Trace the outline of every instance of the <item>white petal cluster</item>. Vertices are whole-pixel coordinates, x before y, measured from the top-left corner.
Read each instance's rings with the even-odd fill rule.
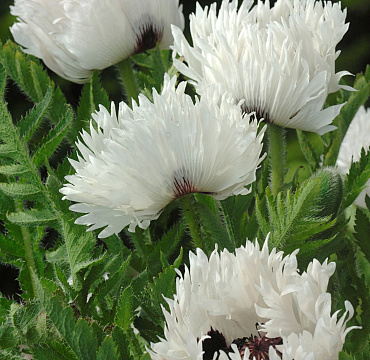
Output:
[[[176,281],[176,293],[173,299],[165,299],[169,306],[169,311],[163,309],[166,322],[164,337],[157,343],[152,343],[149,352],[153,360],[185,359],[198,360],[203,359],[202,341],[206,339],[211,329],[216,330],[224,336],[228,347],[235,339],[257,335],[256,323],[261,324],[259,332],[265,333],[269,337],[281,337],[284,344],[276,346],[284,360],[331,360],[338,359],[338,353],[342,348],[346,335],[354,327],[346,329],[346,323],[353,315],[353,307],[346,301],[346,312],[338,319],[338,311],[331,315],[331,299],[327,289],[328,281],[335,269],[335,264],[325,261],[322,265],[316,260],[309,264],[307,271],[300,274],[297,265],[296,255],[298,251],[286,256],[274,249],[269,254],[268,245],[268,238],[261,249],[257,243],[247,241],[246,246],[237,249],[234,254],[224,250],[219,253],[215,250],[209,258],[200,250],[195,254],[190,253],[190,265]],[[242,359],[237,348],[233,345],[234,353],[228,353],[229,358],[221,350],[219,359]],[[270,359],[281,359],[271,346],[269,352]],[[247,348],[243,358],[248,360],[250,354]]]
[[[145,229],[149,224],[150,220],[158,218],[162,209],[174,199],[187,193],[198,192],[209,194],[218,199],[224,199],[230,195],[247,194],[250,190],[244,187],[255,181],[255,172],[263,157],[260,158],[264,129],[258,133],[258,124],[256,120],[249,122],[242,118],[240,107],[224,96],[219,104],[215,99],[219,99],[213,88],[194,104],[190,96],[185,94],[186,82],[180,83],[175,90],[176,77],[170,79],[166,75],[162,94],[153,91],[153,103],[144,96],[139,95],[139,105],[133,104],[132,111],[124,102],[120,103],[117,116],[113,103],[110,114],[103,106],[99,111],[92,115],[95,122],[90,124],[90,133],[83,131],[77,145],[80,154],[78,161],[70,160],[77,173],[66,177],[68,183],[60,191],[64,194],[64,198],[76,202],[70,209],[77,212],[87,213],[75,222],[79,224],[93,225],[90,230],[107,226],[98,236],[105,237],[122,230],[126,225],[130,225],[129,230],[134,231],[136,224]]]
[[[345,22],[346,10],[342,11],[339,3],[326,2],[323,4],[314,0],[278,0],[272,8],[268,2],[260,2],[252,8],[253,1],[243,1],[238,10],[238,0],[224,0],[217,14],[216,3],[203,9],[198,5],[195,13],[190,18],[190,27],[193,45],[191,47],[178,27],[173,26],[174,44],[173,48],[176,53],[184,57],[185,63],[175,59],[175,67],[191,79],[201,95],[203,87],[211,84],[231,93],[232,97],[238,101],[245,98],[244,109],[247,113],[254,111],[268,122],[287,127],[316,132],[320,134],[333,130],[331,123],[340,110],[341,104],[323,110],[323,106],[328,94],[339,89],[339,79],[348,72],[335,73],[335,60],[340,53],[334,49],[349,27]]]
[[[341,144],[336,164],[339,171],[343,175],[348,173],[351,166],[352,162],[359,162],[361,155],[361,151],[363,148],[366,152],[370,151],[370,109],[365,109],[365,107],[361,106],[349,126]],[[369,179],[364,190],[360,194],[355,201],[356,205],[366,209],[365,197],[366,195],[370,196],[370,179]]]
[[[108,2],[99,0],[15,0],[15,4],[11,8],[11,13],[19,19],[10,29],[16,42],[20,44],[26,52],[42,59],[47,66],[61,77],[77,83],[82,83],[89,80],[94,70],[101,70],[119,62],[135,53],[155,47],[157,40],[162,48],[169,47],[173,42],[170,25],[174,24],[183,30],[184,24],[184,17],[178,0],[112,0]]]

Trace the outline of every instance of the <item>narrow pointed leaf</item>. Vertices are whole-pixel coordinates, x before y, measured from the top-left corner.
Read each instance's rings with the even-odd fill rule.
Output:
[[[7,215],[8,220],[15,224],[20,225],[28,226],[49,225],[54,221],[58,219],[58,217],[48,209],[36,210],[32,209],[18,212],[14,212]]]
[[[21,119],[17,125],[17,127],[19,130],[19,134],[23,141],[27,142],[32,136],[34,132],[41,122],[46,115],[52,99],[53,88],[49,87],[43,99],[38,103],[36,105],[23,119]]]
[[[40,147],[36,149],[33,158],[33,162],[37,168],[42,165],[44,161],[50,157],[58,147],[66,135],[73,120],[73,112],[71,108],[67,107],[64,115],[59,122],[52,131],[50,131],[47,137],[42,140]]]

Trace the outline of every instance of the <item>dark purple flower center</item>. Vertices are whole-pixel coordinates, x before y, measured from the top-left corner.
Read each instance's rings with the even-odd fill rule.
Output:
[[[154,25],[153,21],[149,20],[149,21],[144,23],[140,28],[137,36],[135,49],[134,50],[134,54],[145,52],[147,50],[152,49],[156,47],[157,42],[161,41],[163,34],[163,26],[158,27]]]
[[[273,347],[278,355],[282,358],[282,353],[276,349],[276,345],[281,345],[283,340],[279,337],[275,338],[268,338],[264,336],[255,336],[251,335],[250,337],[238,338],[231,343],[236,345],[242,358],[243,358],[246,349],[249,349],[250,354],[249,359],[264,360],[269,360],[269,351],[270,347]],[[202,348],[204,352],[203,356],[203,360],[214,360],[214,354],[217,353],[216,360],[220,357],[220,350],[227,354],[232,351],[231,345],[227,346],[226,340],[222,333],[212,329],[206,334],[211,337],[204,340],[203,339]]]

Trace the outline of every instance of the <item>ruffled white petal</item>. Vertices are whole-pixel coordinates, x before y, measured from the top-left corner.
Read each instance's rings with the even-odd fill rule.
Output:
[[[156,45],[149,42],[142,43],[148,31],[155,35],[154,40],[158,40],[163,48],[169,47],[173,41],[169,25],[174,24],[183,29],[185,24],[179,0],[111,0],[108,5],[105,1],[94,0],[16,0],[14,6],[11,6],[11,13],[19,20],[10,28],[14,38],[23,48],[25,52],[42,59],[48,67],[62,77],[74,82],[79,83],[88,81],[95,69],[101,70],[117,63],[135,53],[146,50],[145,45],[151,47]]]
[[[173,299],[166,299],[169,306],[169,311],[162,309],[166,320],[163,340],[153,343],[148,351],[153,360],[202,359],[202,341],[207,338],[211,328],[224,336],[227,346],[231,345],[233,340],[258,334],[255,323],[260,323],[260,333],[272,338],[281,337],[284,344],[275,346],[283,355],[283,359],[293,360],[308,360],[337,359],[344,342],[346,334],[354,327],[346,329],[346,323],[353,315],[353,307],[346,301],[346,313],[338,320],[338,311],[330,316],[331,300],[327,290],[328,281],[335,269],[335,265],[326,261],[321,265],[315,258],[309,265],[306,272],[300,274],[297,265],[296,252],[285,257],[274,249],[269,254],[267,238],[262,248],[256,243],[247,242],[245,247],[237,248],[234,255],[225,250],[219,253],[216,249],[209,258],[198,248],[196,254],[189,253],[189,265],[176,281],[176,293]],[[232,345],[234,352],[227,354],[233,359],[242,359],[236,347]],[[269,358],[276,360],[281,358],[271,346]],[[249,359],[249,352],[247,348],[243,359]],[[228,359],[221,349],[220,358]]]
[[[320,3],[313,1],[278,0],[272,8],[268,3],[259,3],[251,8],[252,2],[245,0],[237,11],[238,1],[223,0],[217,15],[215,4],[203,10],[198,4],[195,14],[190,17],[190,24],[193,46],[190,46],[182,33],[176,26],[172,27],[175,53],[184,57],[185,63],[175,58],[173,63],[182,73],[190,78],[200,94],[210,84],[217,85],[225,91],[229,91],[232,97],[237,101],[245,99],[244,106],[247,113],[255,111],[259,117],[277,125],[311,131],[322,134],[335,128],[331,123],[340,110],[341,105],[322,110],[328,93],[339,90],[339,80],[346,72],[335,73],[336,46],[347,30],[348,26],[345,22],[345,11],[340,10],[340,4]]]
[[[344,175],[348,173],[352,162],[359,162],[361,155],[361,150],[364,149],[367,153],[370,149],[370,109],[365,109],[364,106],[361,106],[349,126],[341,144],[336,164],[339,172]],[[369,179],[364,190],[361,193],[356,199],[354,203],[362,208],[366,208],[365,199],[366,195],[370,196],[370,179]]]
[[[264,129],[258,133],[258,121],[249,122],[242,118],[240,107],[224,97],[219,104],[214,100],[219,98],[212,89],[194,104],[190,96],[185,94],[186,82],[181,83],[175,90],[176,77],[170,79],[166,77],[162,94],[153,93],[153,103],[141,94],[138,105],[134,103],[132,111],[126,104],[120,103],[117,115],[113,104],[110,112],[103,107],[93,116],[97,128],[90,124],[90,133],[83,131],[80,139],[76,144],[80,154],[77,161],[70,160],[77,173],[66,177],[68,183],[61,190],[65,198],[78,203],[71,206],[71,210],[87,214],[77,220],[78,224],[92,225],[90,230],[107,226],[99,236],[105,237],[122,230],[125,226],[130,225],[129,231],[134,231],[136,225],[145,229],[151,220],[156,219],[167,204],[176,198],[186,193],[197,192],[207,193],[217,199],[224,199],[230,195],[247,194],[250,190],[245,187],[254,181],[256,169],[264,157],[260,158]]]

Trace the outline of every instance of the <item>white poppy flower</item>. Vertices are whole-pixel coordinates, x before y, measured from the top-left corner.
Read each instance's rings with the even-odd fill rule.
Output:
[[[101,70],[119,62],[135,53],[141,52],[154,47],[158,41],[161,47],[169,47],[173,42],[170,25],[174,24],[183,29],[184,25],[184,17],[178,0],[112,0],[108,2],[97,0],[15,0],[15,4],[11,8],[11,13],[19,19],[10,29],[16,42],[23,47],[25,52],[42,59],[47,66],[61,77],[77,83],[82,83],[89,80],[94,70]]]
[[[364,106],[361,106],[349,126],[341,144],[336,164],[339,172],[344,175],[348,173],[351,166],[352,162],[359,162],[361,155],[361,150],[370,151],[370,109],[365,110]],[[370,179],[366,182],[366,187],[357,198],[354,203],[359,207],[366,208],[365,198],[366,194],[370,197]]]
[[[117,115],[113,103],[111,113],[102,106],[97,113],[92,115],[97,125],[97,130],[91,123],[90,134],[84,131],[81,135],[82,141],[76,142],[81,155],[77,161],[70,160],[76,171],[75,175],[65,177],[69,182],[61,190],[65,198],[79,203],[71,205],[71,210],[87,214],[76,220],[77,224],[93,225],[90,230],[108,225],[98,236],[104,237],[117,233],[130,224],[129,230],[134,231],[136,224],[145,229],[149,224],[150,220],[158,218],[163,208],[174,199],[188,193],[199,192],[211,195],[217,199],[224,199],[230,195],[246,194],[250,191],[244,187],[254,182],[256,169],[264,157],[260,158],[264,129],[258,133],[258,121],[245,121],[242,117],[240,109],[233,101],[223,98],[220,104],[215,100],[220,98],[212,89],[194,104],[190,96],[184,94],[186,83],[180,83],[175,91],[176,78],[169,79],[166,75],[162,95],[153,90],[153,104],[143,95],[139,95],[139,105],[133,104],[132,110],[122,102]]]
[[[273,249],[269,254],[268,245],[268,238],[261,249],[257,243],[247,241],[246,246],[236,249],[235,255],[224,250],[219,253],[216,249],[209,258],[199,249],[189,257],[190,265],[176,281],[176,293],[173,299],[166,299],[170,311],[163,309],[165,320],[164,338],[157,343],[152,343],[148,352],[153,360],[182,360],[227,359],[240,360],[252,359],[317,360],[331,360],[338,359],[338,354],[344,343],[346,335],[353,327],[346,329],[346,322],[355,314],[352,306],[347,300],[345,313],[338,319],[338,311],[330,316],[331,306],[330,294],[326,292],[329,279],[335,269],[335,264],[325,261],[322,265],[315,259],[309,265],[306,272],[299,273],[296,256],[298,250],[283,258],[283,253]]]
[[[182,73],[190,78],[200,94],[204,86],[212,85],[229,92],[236,101],[245,99],[244,110],[248,113],[255,111],[258,117],[281,126],[316,132],[320,134],[333,130],[332,121],[339,112],[342,104],[322,109],[328,94],[338,90],[340,78],[349,72],[335,73],[335,60],[339,54],[334,49],[349,27],[345,22],[346,12],[340,9],[340,4],[320,3],[313,0],[300,1],[290,0],[278,0],[272,9],[268,3],[259,3],[251,9],[252,1],[243,1],[238,10],[238,1],[223,0],[217,15],[216,3],[203,9],[198,5],[195,13],[190,18],[190,24],[193,46],[190,46],[181,31],[176,26],[172,26],[175,53],[183,56],[185,63],[174,58],[174,64]]]

